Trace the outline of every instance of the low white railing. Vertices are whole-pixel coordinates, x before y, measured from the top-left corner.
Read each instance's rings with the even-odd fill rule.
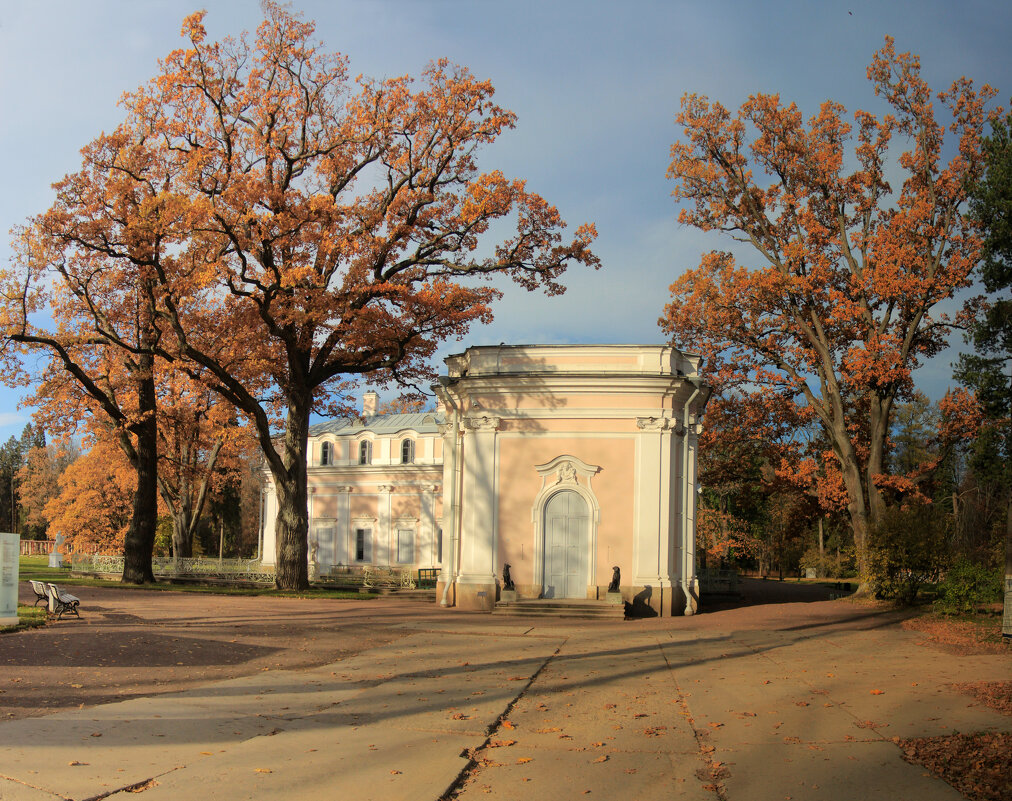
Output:
[[[275,575],[272,566],[265,566],[257,559],[229,559],[156,557],[152,561],[152,569],[155,576],[165,578],[185,578],[264,583],[274,583]],[[120,556],[94,555],[81,555],[75,554],[72,563],[73,570],[112,574],[122,574],[124,566],[124,558]]]
[[[701,592],[719,592],[734,593],[738,591],[738,571],[733,569],[714,569],[700,568],[697,572]]]

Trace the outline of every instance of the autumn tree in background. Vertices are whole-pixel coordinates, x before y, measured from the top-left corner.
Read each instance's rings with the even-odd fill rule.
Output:
[[[177,558],[192,557],[193,541],[209,502],[226,491],[227,484],[239,484],[239,458],[256,447],[247,430],[237,425],[234,409],[218,395],[199,382],[174,369],[159,370],[157,423],[160,446],[159,451],[158,484],[161,498],[173,520],[172,554]]]
[[[684,139],[673,146],[669,176],[676,181],[675,198],[684,201],[680,222],[727,235],[753,252],[757,265],[744,267],[733,253],[714,251],[672,285],[672,299],[661,320],[664,331],[704,353],[717,384],[782,394],[809,408],[825,431],[841,474],[861,572],[866,577],[870,526],[878,521],[886,504],[879,483],[886,474],[887,445],[895,404],[912,392],[912,369],[945,346],[952,322],[938,306],[968,284],[980,251],[980,237],[965,213],[966,187],[982,173],[981,148],[985,125],[997,113],[986,108],[995,91],[985,85],[978,91],[963,77],[934,101],[916,56],[896,53],[889,38],[867,69],[869,78],[890,109],[882,118],[859,110],[850,124],[841,105],[828,101],[806,122],[795,104],[784,104],[777,95],[755,94],[735,114],[697,94],[684,96],[678,121],[684,128]],[[943,124],[935,114],[947,108],[951,119]],[[902,184],[890,186],[889,177],[902,174]]]
[[[20,494],[23,528],[22,539],[43,539],[47,537],[49,521],[45,514],[46,505],[59,494],[59,479],[65,471],[80,455],[80,448],[72,441],[37,445],[29,450],[24,463],[17,475]]]
[[[123,552],[123,546],[133,515],[133,501],[137,476],[136,472],[114,438],[99,437],[91,441],[87,451],[67,467],[59,478],[59,493],[47,502],[43,512],[48,522],[50,539],[63,536],[68,546],[76,552],[114,554]]]
[[[33,533],[23,531],[25,489],[22,485],[23,481],[22,471],[29,460],[32,450],[45,446],[45,436],[41,427],[27,424],[23,430],[20,439],[12,436],[0,448],[0,526],[13,533],[29,534]]]
[[[277,586],[298,589],[308,584],[307,448],[310,411],[341,408],[347,379],[369,374],[371,381],[414,380],[430,376],[428,360],[441,340],[463,335],[473,321],[488,321],[499,291],[480,280],[502,275],[529,289],[562,293],[561,276],[568,263],[598,264],[588,247],[596,232],[582,225],[568,242],[557,210],[518,180],[478,168],[478,152],[515,124],[515,114],[493,103],[491,84],[443,61],[431,64],[419,78],[350,79],[345,58],[323,52],[314,39],[314,26],[272,2],[264,2],[265,18],[254,37],[207,42],[202,12],[184,20],[187,46],[168,55],[152,82],[124,98],[129,117],[121,130],[131,147],[148,154],[132,163],[129,175],[152,227],[157,223],[172,258],[148,259],[157,279],[158,325],[175,339],[159,343],[159,353],[187,365],[253,423],[277,492]],[[513,233],[500,243],[484,243],[492,224],[512,226]],[[280,438],[270,419],[276,409],[284,420]],[[186,230],[173,227],[185,218]]]
[[[796,406],[785,407],[769,396],[731,392],[727,394],[714,394],[708,404],[706,424],[699,441],[698,481],[703,489],[697,521],[697,550],[704,564],[712,564],[714,560],[758,556],[760,543],[755,532],[766,515],[766,487],[763,476],[764,468],[777,465],[791,449],[797,430],[791,423],[799,414],[787,419],[783,413],[800,412]]]

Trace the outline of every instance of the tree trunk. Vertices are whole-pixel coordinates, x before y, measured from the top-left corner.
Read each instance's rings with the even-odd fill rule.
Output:
[[[885,505],[881,492],[875,483],[874,476],[883,474],[886,443],[888,435],[891,406],[891,399],[872,397],[870,401],[870,414],[869,449],[866,476],[867,507],[870,526],[876,526],[881,520]]]
[[[819,559],[818,578],[824,578],[826,574],[825,567],[824,531],[824,516],[820,516],[818,519],[818,537]]]
[[[307,454],[309,427],[309,407],[310,393],[306,392],[304,397],[293,397],[290,401],[282,457],[283,470],[279,473],[272,468],[272,474],[275,482],[278,505],[276,521],[277,550],[276,555],[276,585],[278,589],[301,590],[309,588],[308,569],[308,521]]]
[[[176,559],[192,557],[193,528],[191,519],[189,506],[181,502],[177,511],[173,515],[173,554]]]
[[[134,496],[132,519],[124,540],[124,565],[122,582],[136,584],[153,583],[152,559],[157,525],[157,422],[155,418],[156,402],[155,383],[153,373],[153,356],[142,356],[139,360],[141,364],[140,377],[138,384],[138,410],[142,418],[130,427],[136,438],[134,467],[137,475],[137,484]]]
[[[842,467],[844,483],[848,492],[849,502],[847,507],[853,532],[859,577],[864,581],[867,575],[867,555],[869,520],[867,506],[864,499],[863,488],[860,471],[854,461]]]
[[[1007,511],[1005,537],[1004,604],[1002,634],[1004,639],[1012,639],[1012,498],[1010,498]]]

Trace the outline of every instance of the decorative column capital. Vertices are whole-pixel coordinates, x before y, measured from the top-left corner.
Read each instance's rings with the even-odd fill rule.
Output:
[[[386,493],[388,494],[393,492],[395,486],[388,484],[382,484],[384,485],[379,485],[378,490],[381,493]]]
[[[353,487],[349,485],[342,485],[337,488],[339,493],[343,494],[347,494],[353,492]]]

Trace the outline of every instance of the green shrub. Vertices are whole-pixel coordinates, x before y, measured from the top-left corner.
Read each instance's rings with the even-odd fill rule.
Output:
[[[809,568],[815,568],[818,578],[851,578],[857,576],[855,550],[852,546],[834,550],[826,549],[821,558],[817,546],[812,546],[802,556],[799,563],[802,570]]]
[[[868,580],[878,598],[894,600],[907,604],[913,603],[922,587],[937,581],[948,562],[949,555],[947,530],[948,518],[942,510],[930,505],[895,507],[886,509],[878,525],[872,528],[868,564]]]
[[[940,595],[935,604],[935,609],[945,615],[960,615],[971,614],[984,605],[1003,600],[1004,571],[999,566],[980,562],[961,557],[949,569],[939,587]]]

